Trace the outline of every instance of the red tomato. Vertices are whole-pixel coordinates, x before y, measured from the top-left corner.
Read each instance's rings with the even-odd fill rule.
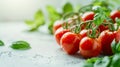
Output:
[[[110,15],[111,19],[115,22],[115,18],[120,18],[120,11],[119,10],[115,10],[111,12]]]
[[[120,30],[119,28],[116,32],[116,37],[115,38],[118,43],[120,40]]]
[[[80,32],[80,34],[82,38],[87,36],[87,34],[88,30],[84,29]]]
[[[88,58],[95,57],[99,55],[101,51],[101,46],[100,42],[96,39],[91,38],[87,37],[84,37],[80,42],[79,47],[80,53],[84,58]]]
[[[59,28],[63,26],[61,25],[65,22],[61,20],[58,20],[54,23],[53,28],[53,33],[55,33],[55,31]]]
[[[66,32],[70,32],[69,31],[68,29],[63,29],[62,27],[58,29],[57,29],[54,35],[56,40],[59,45],[60,45],[60,40],[64,33],[65,35]]]
[[[100,42],[102,46],[102,51],[104,55],[112,55],[113,53],[112,54],[111,44],[112,42],[115,38],[116,33],[114,32],[108,31],[110,30],[106,30],[104,31],[99,35],[98,39]]]
[[[89,31],[89,30],[83,29],[80,33],[81,37],[83,38],[87,36]],[[98,33],[100,32],[96,31],[96,35],[98,35]],[[90,30],[90,34],[92,33],[92,30]]]
[[[100,33],[101,32],[108,29],[108,26],[100,25],[99,28]]]
[[[94,12],[87,12],[82,15],[82,19],[84,22],[89,20],[93,20],[94,16]]]
[[[80,35],[70,32],[68,32],[64,34],[61,39],[60,42],[64,51],[68,54],[75,54],[79,49],[79,43],[81,39],[80,40]]]
[[[94,12],[85,12],[82,16],[81,18],[83,22],[85,22],[89,20],[93,20],[94,16]],[[83,24],[81,27],[81,29],[85,29],[86,25],[87,24]]]
[[[62,20],[58,20],[54,23],[53,28],[53,33],[55,33],[55,31],[61,27],[62,27],[63,24],[65,27],[66,23],[66,22]],[[68,23],[68,25],[72,24],[74,21],[75,20],[69,19],[67,23]]]

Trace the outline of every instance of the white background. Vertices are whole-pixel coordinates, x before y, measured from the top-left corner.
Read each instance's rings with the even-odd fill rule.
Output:
[[[69,1],[73,4],[75,5],[86,4],[90,2],[92,0],[0,0],[0,21],[24,21],[26,19],[32,19],[35,12],[39,9],[43,9],[45,12],[45,5],[49,5],[47,4],[55,6],[57,6],[55,7],[60,8],[65,2]]]

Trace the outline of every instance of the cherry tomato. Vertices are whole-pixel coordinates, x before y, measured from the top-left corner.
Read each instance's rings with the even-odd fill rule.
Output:
[[[64,33],[65,34],[66,32],[70,32],[69,31],[68,29],[64,29],[61,27],[58,29],[57,29],[54,35],[56,40],[59,45],[60,45],[60,40]]]
[[[81,39],[80,40],[80,35],[70,32],[68,32],[64,34],[61,39],[60,42],[64,51],[68,54],[75,54],[79,49],[79,43]]]
[[[54,23],[53,28],[53,33],[55,33],[55,31],[59,28],[63,26],[61,25],[65,22],[61,20],[58,20]]]
[[[119,10],[115,10],[111,12],[110,15],[111,19],[115,22],[115,18],[120,18],[120,11]]]
[[[88,37],[84,37],[80,42],[79,47],[80,53],[84,58],[88,58],[95,57],[99,55],[101,51],[101,46],[100,42],[96,39],[95,39]]]
[[[83,38],[87,36],[89,31],[89,30],[85,29],[83,29],[80,33],[81,37]],[[96,35],[98,35],[98,31],[96,31]],[[91,31],[90,29],[90,33],[92,33],[92,30]]]
[[[89,20],[93,20],[94,16],[94,12],[87,12],[82,15],[82,19],[84,22]]]
[[[82,16],[81,18],[83,22],[85,22],[89,20],[93,20],[94,16],[94,12],[85,12]],[[84,28],[85,30],[86,24],[83,24],[81,27],[82,31]]]
[[[80,32],[80,34],[82,38],[87,36],[87,34],[88,30],[84,29]]]
[[[61,27],[63,26],[61,25],[65,26],[66,24],[66,22],[62,20],[58,20],[54,23],[53,28],[53,33],[55,33],[55,31]],[[72,24],[74,21],[75,20],[69,19],[67,23],[68,23],[68,25]]]
[[[108,26],[100,25],[99,28],[100,33],[101,32],[108,29]]]
[[[101,33],[98,38],[98,39],[100,42],[102,46],[102,53],[105,55],[112,55],[113,53],[112,54],[111,44],[112,42],[115,38],[116,33],[114,32],[108,31],[110,30],[106,30],[102,32]]]

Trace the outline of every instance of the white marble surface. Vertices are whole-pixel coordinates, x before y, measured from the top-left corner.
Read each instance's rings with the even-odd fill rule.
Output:
[[[80,67],[80,62],[84,60],[80,57],[80,55],[78,54],[71,56],[64,53],[60,48],[55,41],[53,36],[48,34],[47,31],[46,26],[43,27],[39,30],[41,31],[33,32],[27,32],[25,31],[26,27],[22,22],[17,23],[13,22],[9,23],[10,22],[3,22],[5,23],[0,23],[0,39],[4,41],[5,42],[5,46],[0,46],[0,67],[57,67],[55,66],[60,67]],[[18,50],[14,50],[9,47],[13,41],[17,41],[18,40],[24,40],[30,43],[30,44],[32,48],[33,49],[25,50],[21,50],[23,51]]]

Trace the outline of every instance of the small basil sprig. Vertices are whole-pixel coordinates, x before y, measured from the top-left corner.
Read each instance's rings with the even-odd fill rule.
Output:
[[[48,27],[49,33],[53,34],[53,25],[55,21],[61,19],[62,16],[61,15],[53,6],[48,5],[46,8],[48,13],[48,18],[49,22]]]
[[[0,42],[0,46],[4,46],[4,43],[1,39]]]
[[[93,6],[93,11],[95,12],[94,21],[95,24],[98,25],[102,24],[107,18],[109,15],[111,10],[110,10],[105,7],[97,6]]]
[[[120,53],[120,40],[118,43],[114,40],[116,39],[114,39],[111,44],[111,46],[113,53],[116,53],[114,54],[119,53]]]
[[[112,56],[107,56],[99,58],[92,58],[85,61],[80,64],[80,67],[120,67],[120,53],[118,53]],[[89,61],[89,62],[88,63],[88,61]]]
[[[44,15],[42,11],[43,10],[39,10],[35,13],[34,18],[34,20],[26,20],[25,23],[30,27],[29,31],[33,31],[38,30],[39,27],[45,24],[45,20]]]
[[[31,48],[28,42],[24,41],[15,41],[17,42],[13,42],[11,46],[11,48],[18,50],[23,50],[30,49]]]

